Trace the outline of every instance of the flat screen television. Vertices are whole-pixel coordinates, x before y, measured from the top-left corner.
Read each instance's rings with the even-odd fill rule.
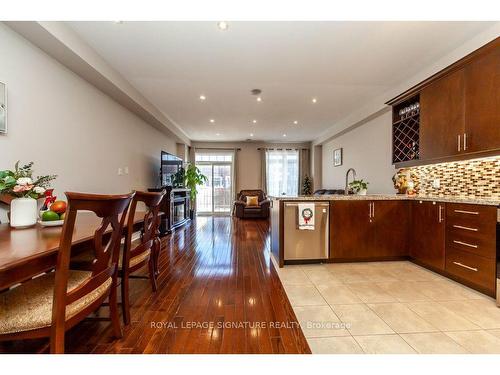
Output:
[[[183,168],[183,160],[176,156],[166,152],[162,151],[161,156],[160,182],[162,187],[165,186],[170,186],[176,188],[184,186],[180,178],[176,178],[176,174]]]

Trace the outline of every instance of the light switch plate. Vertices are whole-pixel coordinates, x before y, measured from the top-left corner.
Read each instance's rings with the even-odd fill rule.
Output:
[[[432,187],[437,189],[440,188],[440,179],[434,179],[432,182]]]
[[[123,171],[122,168],[118,168],[118,174],[119,176],[123,175]]]

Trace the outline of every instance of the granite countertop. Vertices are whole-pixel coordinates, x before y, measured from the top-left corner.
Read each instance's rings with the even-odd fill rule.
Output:
[[[455,203],[475,204],[500,206],[500,200],[493,198],[472,197],[454,196],[439,196],[419,195],[410,197],[405,195],[387,194],[370,194],[366,195],[329,195],[307,196],[286,196],[272,197],[271,199],[277,200],[304,201],[323,201],[346,200],[412,200],[433,201]]]

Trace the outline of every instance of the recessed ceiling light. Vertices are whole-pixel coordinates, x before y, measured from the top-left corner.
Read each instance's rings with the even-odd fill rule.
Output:
[[[296,120],[292,122],[296,125],[297,123],[298,125],[298,121]]]
[[[257,120],[255,119],[252,121],[255,125],[257,122]]]
[[[209,123],[213,123],[216,121],[213,119],[208,120],[211,122]]]
[[[286,137],[288,135],[284,134],[283,133],[283,137]]]
[[[112,21],[116,24],[123,24],[124,21]]]
[[[253,137],[255,135],[252,133],[250,133],[250,137]]]
[[[317,103],[317,98],[312,98],[312,103]]]
[[[220,136],[220,133],[216,133],[216,136]]]
[[[202,101],[206,100],[206,96],[205,95],[201,95],[200,94],[199,99]]]
[[[262,100],[262,99],[259,95],[259,98],[258,96],[256,100],[259,102],[263,101]]]
[[[217,24],[218,28],[221,30],[227,30],[228,28],[228,23],[225,21],[219,21]]]

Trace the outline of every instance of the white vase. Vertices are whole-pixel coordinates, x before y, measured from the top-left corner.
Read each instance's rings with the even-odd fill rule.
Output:
[[[30,227],[36,224],[37,220],[37,200],[30,198],[16,198],[11,201],[10,212],[10,226],[16,228],[25,228]]]
[[[356,194],[359,195],[367,195],[367,189],[362,189]]]

